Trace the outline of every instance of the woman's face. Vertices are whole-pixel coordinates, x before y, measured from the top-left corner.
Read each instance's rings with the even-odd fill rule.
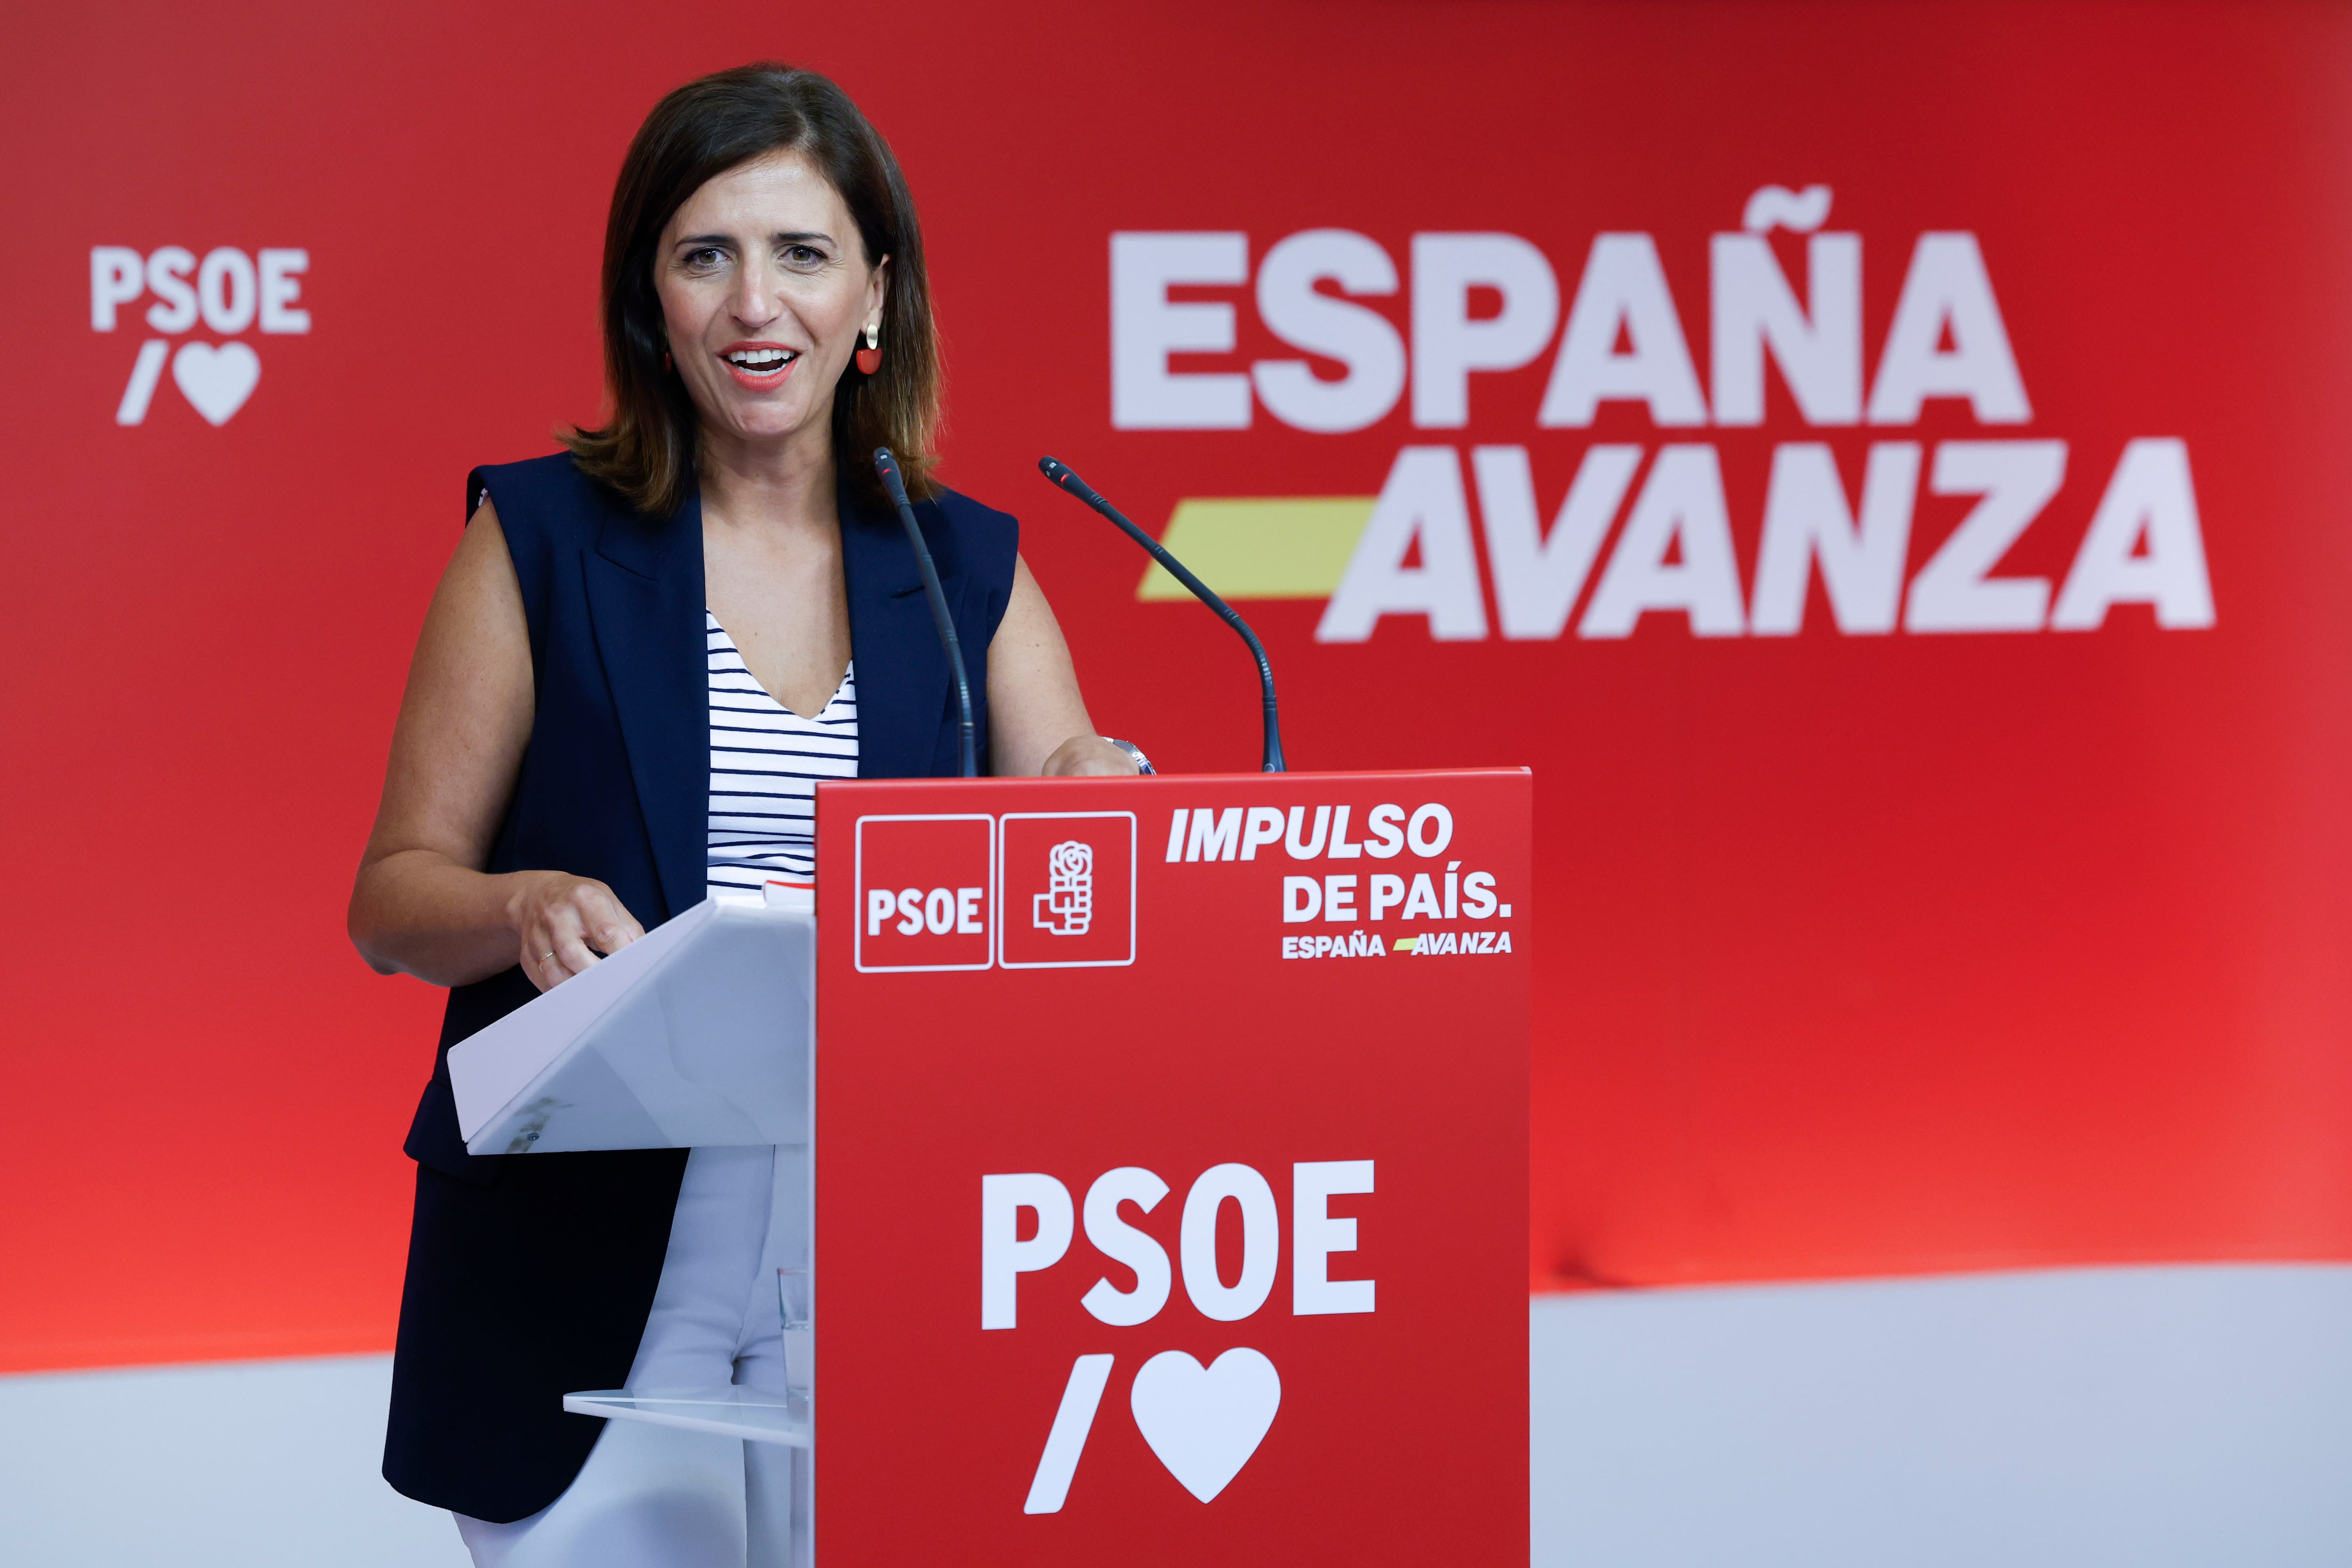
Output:
[[[779,153],[738,167],[709,180],[682,205],[665,229],[654,266],[673,363],[708,426],[757,445],[781,442],[806,430],[828,431],[833,392],[866,322],[881,318],[887,258],[869,266],[846,204],[826,178],[798,153]]]

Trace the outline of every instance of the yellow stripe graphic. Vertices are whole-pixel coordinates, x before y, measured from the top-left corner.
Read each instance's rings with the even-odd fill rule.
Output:
[[[1374,507],[1375,497],[1189,498],[1179,502],[1160,540],[1164,546],[1212,588],[1228,600],[1327,599],[1337,586]],[[1140,601],[1187,599],[1190,594],[1155,561],[1145,573],[1136,595]]]

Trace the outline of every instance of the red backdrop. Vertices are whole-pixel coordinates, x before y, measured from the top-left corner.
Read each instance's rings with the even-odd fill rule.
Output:
[[[382,12],[282,5],[49,7],[19,17],[0,74],[12,453],[1,640],[8,1092],[0,1110],[0,1368],[376,1348],[390,1342],[409,1194],[398,1142],[428,1062],[438,994],[366,973],[341,933],[411,639],[457,531],[464,469],[549,450],[551,424],[596,415],[595,265],[608,187],[629,133],[660,91],[701,70],[773,55],[834,71],[892,138],[922,204],[952,374],[950,482],[1024,516],[1024,549],[1069,630],[1097,721],[1184,772],[1250,767],[1255,737],[1244,656],[1197,608],[1137,601],[1135,553],[1031,471],[1052,450],[1157,529],[1181,498],[1375,495],[1405,447],[1524,447],[1547,522],[1593,440],[1716,450],[1741,592],[1752,593],[1774,448],[1826,440],[1853,497],[1873,440],[2066,442],[2066,480],[1999,568],[2062,583],[2127,440],[2185,444],[2215,621],[2171,630],[2126,604],[2094,632],[1843,635],[1817,586],[1800,636],[1695,637],[1681,613],[1647,614],[1626,638],[1501,637],[1491,562],[1470,563],[1489,636],[1444,641],[1421,615],[1388,616],[1362,643],[1318,642],[1314,599],[1250,605],[1283,680],[1293,762],[1305,768],[1531,764],[1544,911],[1537,981],[1532,1276],[1538,1288],[2132,1260],[2352,1257],[2347,883],[2347,417],[2352,417],[2351,17],[2326,6],[1232,5],[857,8],[703,18],[606,5],[464,6],[432,2]],[[1769,184],[1834,191],[1825,231],[1861,237],[1861,363],[1874,377],[1919,235],[1974,235],[2032,413],[2021,426],[1947,397],[1890,427],[1811,426],[1773,373],[1761,426],[1660,426],[1642,403],[1607,402],[1590,428],[1539,424],[1557,335],[1521,369],[1471,375],[1465,426],[1416,427],[1411,396],[1351,434],[1297,430],[1257,404],[1246,430],[1113,428],[1109,236],[1179,230],[1245,235],[1248,266],[1300,230],[1354,230],[1392,259],[1400,290],[1365,300],[1410,343],[1413,235],[1507,233],[1541,253],[1568,313],[1596,234],[1650,235],[1702,388],[1711,397],[1709,245]],[[245,319],[234,262],[215,272],[211,320],[151,328],[152,289],[93,327],[92,248],[305,251],[296,333]],[[1177,358],[1179,373],[1238,373],[1285,350],[1238,285],[1177,290],[1234,308],[1236,350]],[[119,424],[144,342],[213,344]],[[1922,492],[1908,549],[1915,575],[1975,502]],[[1771,241],[1802,300],[1806,246]]]

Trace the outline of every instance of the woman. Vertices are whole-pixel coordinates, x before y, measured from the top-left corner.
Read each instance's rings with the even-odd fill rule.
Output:
[[[940,402],[939,357],[916,212],[887,145],[832,81],[765,63],[691,82],[657,104],[627,152],[610,212],[602,279],[610,423],[568,437],[569,453],[473,472],[465,534],[427,613],[395,733],[383,802],[352,894],[351,936],[371,965],[452,987],[439,1057],[405,1146],[420,1169],[384,1468],[396,1489],[454,1511],[478,1565],[742,1563],[745,1468],[757,1510],[773,1505],[772,1448],[596,1422],[561,1412],[562,1393],[599,1387],[775,1384],[772,1150],[655,1151],[475,1159],[457,1136],[446,1047],[718,890],[812,879],[814,780],[956,773],[959,737],[947,672],[908,546],[868,464],[877,445],[898,453],[978,681],[973,711],[994,773],[1131,774],[1130,755],[1093,733],[1054,616],[1017,552],[1017,524],[927,478]]]

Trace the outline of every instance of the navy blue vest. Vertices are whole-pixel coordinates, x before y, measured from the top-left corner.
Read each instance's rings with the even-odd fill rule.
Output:
[[[684,1150],[477,1157],[465,1152],[447,1078],[446,1049],[538,994],[520,967],[452,991],[433,1071],[404,1146],[418,1164],[418,1185],[397,1342],[383,1472],[396,1490],[492,1522],[519,1520],[551,1503],[576,1476],[604,1423],[561,1411],[562,1394],[624,1384],[654,1299],[686,1157]],[[704,899],[709,755],[701,513],[694,499],[666,522],[649,520],[558,455],[469,474],[467,514],[489,494],[525,599],[535,683],[534,730],[487,869],[555,868],[604,881],[648,930]],[[857,674],[860,777],[952,776],[958,770],[958,728],[950,674],[901,524],[844,496],[840,521],[853,658]],[[915,509],[941,578],[971,675],[982,759],[987,755],[986,652],[1010,597],[1017,549],[1016,520],[947,491]]]

